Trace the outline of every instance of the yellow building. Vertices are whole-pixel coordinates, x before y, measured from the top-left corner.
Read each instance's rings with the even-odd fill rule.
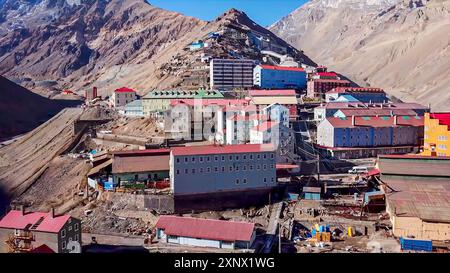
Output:
[[[430,156],[450,156],[450,113],[425,113],[424,127],[424,148],[423,155]]]

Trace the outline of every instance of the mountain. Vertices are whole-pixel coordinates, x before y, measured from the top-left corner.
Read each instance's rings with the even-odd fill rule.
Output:
[[[46,121],[56,114],[64,108],[78,105],[80,102],[76,100],[54,100],[43,97],[28,90],[16,84],[1,76],[0,77],[0,140],[18,135],[24,133],[33,129],[42,123]]]
[[[430,103],[434,110],[448,110],[450,106],[450,29],[450,0],[415,1],[397,0],[312,0],[273,25],[269,29],[282,38],[304,51],[316,61],[342,73],[361,85],[378,86],[386,89],[393,96],[409,101],[415,101],[425,104]]]
[[[128,86],[144,93],[154,88],[169,88],[187,85],[184,79],[193,69],[192,65],[199,57],[197,53],[190,52],[185,48],[194,41],[207,38],[209,32],[232,28],[242,33],[253,30],[266,36],[271,40],[286,47],[297,59],[306,63],[313,63],[309,58],[248,18],[243,12],[231,10],[210,23],[155,7],[142,0],[32,0],[24,1],[6,0],[0,10],[0,73],[27,87],[54,95],[62,89],[69,88],[79,93],[93,86],[99,87],[100,94],[109,94],[117,87]],[[243,52],[240,57],[253,56],[257,53],[248,42],[237,37],[225,37],[223,41],[224,45],[212,45],[208,52],[215,55],[236,57],[236,52]]]

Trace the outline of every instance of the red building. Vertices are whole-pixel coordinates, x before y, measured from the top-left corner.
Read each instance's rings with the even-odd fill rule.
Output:
[[[325,99],[325,93],[326,93],[331,90],[338,87],[349,87],[351,86],[351,82],[347,80],[333,79],[326,78],[328,79],[326,79],[321,78],[317,79],[313,79],[307,82],[307,97],[314,98],[318,98]],[[328,72],[325,73],[329,74]]]

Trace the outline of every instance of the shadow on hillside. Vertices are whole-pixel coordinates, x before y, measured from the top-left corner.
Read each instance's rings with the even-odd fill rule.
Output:
[[[10,205],[10,201],[9,197],[6,192],[0,184],[0,219],[6,214],[8,210]]]

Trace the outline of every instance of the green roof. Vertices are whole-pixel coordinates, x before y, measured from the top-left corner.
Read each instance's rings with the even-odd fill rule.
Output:
[[[198,98],[208,99],[213,98],[222,98],[224,97],[222,93],[220,91],[216,90],[154,90],[146,94],[143,98],[146,99],[151,99],[155,98],[164,99],[176,99],[181,98],[179,99]]]

